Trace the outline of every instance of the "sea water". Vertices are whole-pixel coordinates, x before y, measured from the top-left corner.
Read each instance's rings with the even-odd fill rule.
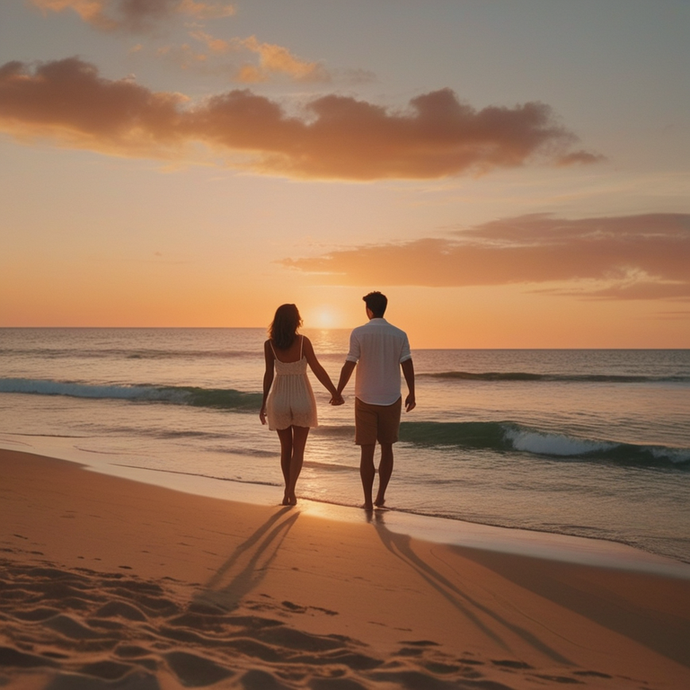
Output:
[[[417,381],[417,408],[404,415],[386,507],[419,515],[621,542],[681,561],[690,562],[690,350],[415,350],[412,342]],[[174,476],[193,487],[195,478],[207,477],[251,501],[252,486],[275,487],[276,502],[282,497],[278,436],[258,421],[263,371],[263,329],[21,329],[0,329],[0,446],[39,452],[57,441],[100,469],[145,468],[153,478]],[[330,407],[328,392],[311,376],[319,407],[319,426],[310,433],[297,497],[346,506],[362,505],[358,448],[353,444],[353,382],[345,391],[346,405]],[[348,330],[306,331],[324,368],[336,382],[348,347]]]

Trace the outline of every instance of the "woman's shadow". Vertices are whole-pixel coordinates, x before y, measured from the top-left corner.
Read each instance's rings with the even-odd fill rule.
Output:
[[[245,541],[236,547],[232,554],[204,586],[203,590],[196,595],[195,603],[212,603],[229,611],[235,609],[243,598],[259,585],[266,575],[271,564],[277,555],[283,541],[300,515],[290,505],[279,509]],[[290,516],[283,520],[289,512]]]

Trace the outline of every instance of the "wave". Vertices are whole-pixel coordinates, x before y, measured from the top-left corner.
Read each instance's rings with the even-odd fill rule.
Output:
[[[529,454],[559,458],[606,461],[647,466],[672,466],[690,469],[690,448],[676,448],[664,446],[643,445],[596,439],[589,439],[538,430],[512,422],[403,422],[400,428],[400,440],[415,445],[427,447],[454,447],[503,452],[515,451]]]
[[[173,386],[164,387],[148,385],[98,385],[50,380],[23,379],[17,378],[0,379],[0,393],[17,393],[54,396],[64,396],[93,399],[106,399],[129,400],[135,402],[155,402],[247,412],[256,412],[261,405],[262,395],[258,393],[251,393],[230,389],[210,389],[197,387]]]
[[[401,422],[400,441],[427,448],[465,448],[479,451],[516,452],[552,458],[566,458],[576,460],[595,460],[638,465],[690,469],[690,449],[637,444],[598,439],[588,439],[561,433],[547,432],[509,421],[447,422]],[[178,386],[126,385],[99,385],[51,380],[0,378],[0,393],[16,393],[96,399],[112,399],[136,402],[172,404],[250,413],[256,413],[261,405],[262,394],[231,389],[212,389]],[[340,440],[353,437],[353,425],[319,426],[313,433]],[[165,435],[179,433],[166,430]],[[179,432],[187,435],[191,432]]]
[[[593,374],[540,374],[524,372],[485,372],[479,373],[460,371],[449,371],[433,373],[418,373],[418,377],[471,381],[501,382],[506,381],[527,382],[532,381],[541,382],[612,383],[645,383],[662,382],[685,383],[690,382],[690,376],[681,375],[665,376],[633,375]]]

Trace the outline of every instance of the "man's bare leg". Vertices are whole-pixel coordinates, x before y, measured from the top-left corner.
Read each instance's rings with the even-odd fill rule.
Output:
[[[392,444],[381,444],[381,458],[378,471],[379,473],[379,486],[376,499],[373,504],[377,507],[383,507],[385,503],[385,493],[392,474],[394,461],[393,448]]]
[[[365,445],[361,445],[361,452],[360,473],[364,495],[364,510],[373,511],[373,501],[372,499],[373,485],[375,475],[374,456],[376,444],[369,444]]]
[[[289,505],[288,494],[288,488],[290,477],[290,467],[293,451],[293,434],[292,427],[288,427],[287,429],[277,430],[281,446],[281,469],[284,479],[285,487],[284,496],[282,501],[282,505]]]
[[[302,468],[306,443],[310,428],[306,427],[293,426],[293,439],[292,456],[289,468],[289,477],[286,488],[286,496],[290,505],[295,505],[297,501],[295,492],[296,484]]]

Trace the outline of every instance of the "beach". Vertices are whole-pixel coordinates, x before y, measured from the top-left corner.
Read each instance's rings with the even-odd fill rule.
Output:
[[[226,687],[231,688],[539,688],[575,684],[584,688],[651,688],[679,690],[690,686],[690,569],[682,564],[670,575],[662,569],[666,560],[640,553],[641,568],[634,567],[636,549],[613,543],[611,552],[624,554],[619,568],[544,557],[496,547],[488,538],[483,548],[427,541],[387,528],[385,510],[365,520],[355,508],[347,508],[357,519],[341,520],[303,508],[253,504],[195,495],[90,471],[79,464],[5,449],[0,452],[1,583],[0,687],[57,689]],[[509,543],[511,530],[496,530]]]

